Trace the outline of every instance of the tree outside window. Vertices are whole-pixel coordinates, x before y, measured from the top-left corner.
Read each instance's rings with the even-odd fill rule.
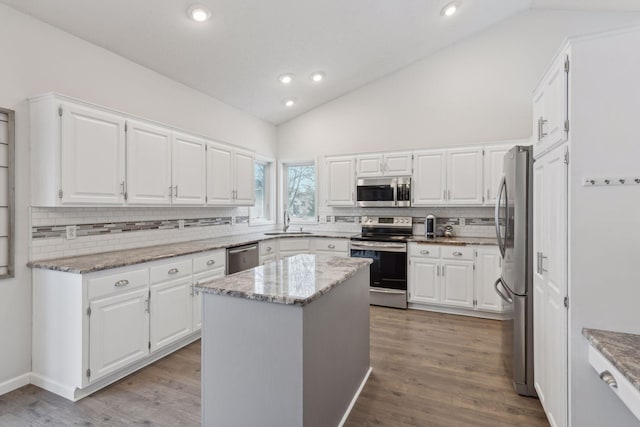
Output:
[[[284,167],[286,198],[285,205],[292,220],[299,221],[316,221],[316,172],[314,163],[306,163],[304,164],[286,164]]]

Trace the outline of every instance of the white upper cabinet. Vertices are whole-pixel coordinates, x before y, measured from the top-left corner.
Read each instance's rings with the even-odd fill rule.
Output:
[[[408,152],[400,152],[396,153],[376,154],[357,156],[357,177],[395,176],[407,176],[412,174],[412,153]]]
[[[100,111],[63,102],[60,107],[61,125],[60,140],[61,144],[60,167],[60,198],[62,204],[97,204],[120,205],[124,204],[125,182],[125,120],[121,117]]]
[[[515,144],[509,144],[485,147],[484,154],[484,201],[486,205],[495,205],[496,199],[498,193],[501,180],[503,175],[504,156]]]
[[[444,204],[446,201],[446,151],[432,151],[416,152],[414,155],[415,168],[413,176],[412,191],[413,195],[412,206],[424,206]]]
[[[335,157],[327,158],[325,162],[326,199],[326,206],[355,206],[355,161],[354,157],[342,156],[344,157]]]
[[[255,155],[248,151],[235,149],[231,147],[211,142],[207,144],[206,158],[207,178],[207,205],[245,205],[249,206],[255,204],[255,196],[254,192],[255,176],[254,166],[255,162]]]
[[[461,149],[448,150],[447,155],[447,204],[453,204],[468,205],[483,204],[483,199],[482,195],[483,189],[483,163],[482,148],[465,148]]]
[[[205,201],[206,170],[205,147],[205,141],[201,139],[184,134],[174,133],[172,144],[172,175],[173,193],[172,191],[173,204],[190,205],[204,205]]]
[[[127,121],[127,182],[126,187],[128,204],[137,204],[170,205],[172,200],[171,163],[172,156],[170,132],[165,129],[136,121]]]
[[[534,94],[533,108],[534,118],[533,116],[534,128],[533,136],[534,144],[534,153],[536,157],[568,139],[569,129],[568,104],[568,80],[570,65],[569,52],[567,51],[557,57],[547,72]]]

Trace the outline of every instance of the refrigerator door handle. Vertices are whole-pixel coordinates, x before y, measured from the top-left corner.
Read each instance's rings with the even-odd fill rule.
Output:
[[[496,202],[494,218],[495,220],[496,233],[498,245],[501,255],[504,259],[506,247],[506,234],[508,233],[509,223],[509,217],[508,212],[505,218],[505,235],[503,240],[500,230],[500,204],[504,194],[505,201],[505,205],[508,210],[507,199],[506,177],[503,175],[500,185]]]
[[[499,286],[503,284],[503,281],[501,277],[496,280],[494,286],[497,293],[501,298],[502,299],[509,304],[513,304],[513,299],[508,296],[505,295],[501,290]]]

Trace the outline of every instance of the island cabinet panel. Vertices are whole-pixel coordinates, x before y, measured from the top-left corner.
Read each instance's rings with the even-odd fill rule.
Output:
[[[150,291],[151,313],[150,324],[151,350],[154,351],[170,344],[190,334],[192,330],[193,318],[192,312],[193,308],[192,283],[191,276],[184,279],[179,279],[150,286]]]

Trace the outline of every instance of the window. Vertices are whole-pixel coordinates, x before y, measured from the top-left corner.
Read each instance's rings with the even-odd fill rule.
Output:
[[[273,160],[261,159],[256,159],[254,172],[255,186],[255,205],[250,208],[250,223],[255,224],[273,223],[275,216],[273,199],[275,199],[274,190],[274,164]]]
[[[299,222],[316,222],[316,168],[314,163],[286,163],[283,168],[285,196],[285,205],[292,221]]]

